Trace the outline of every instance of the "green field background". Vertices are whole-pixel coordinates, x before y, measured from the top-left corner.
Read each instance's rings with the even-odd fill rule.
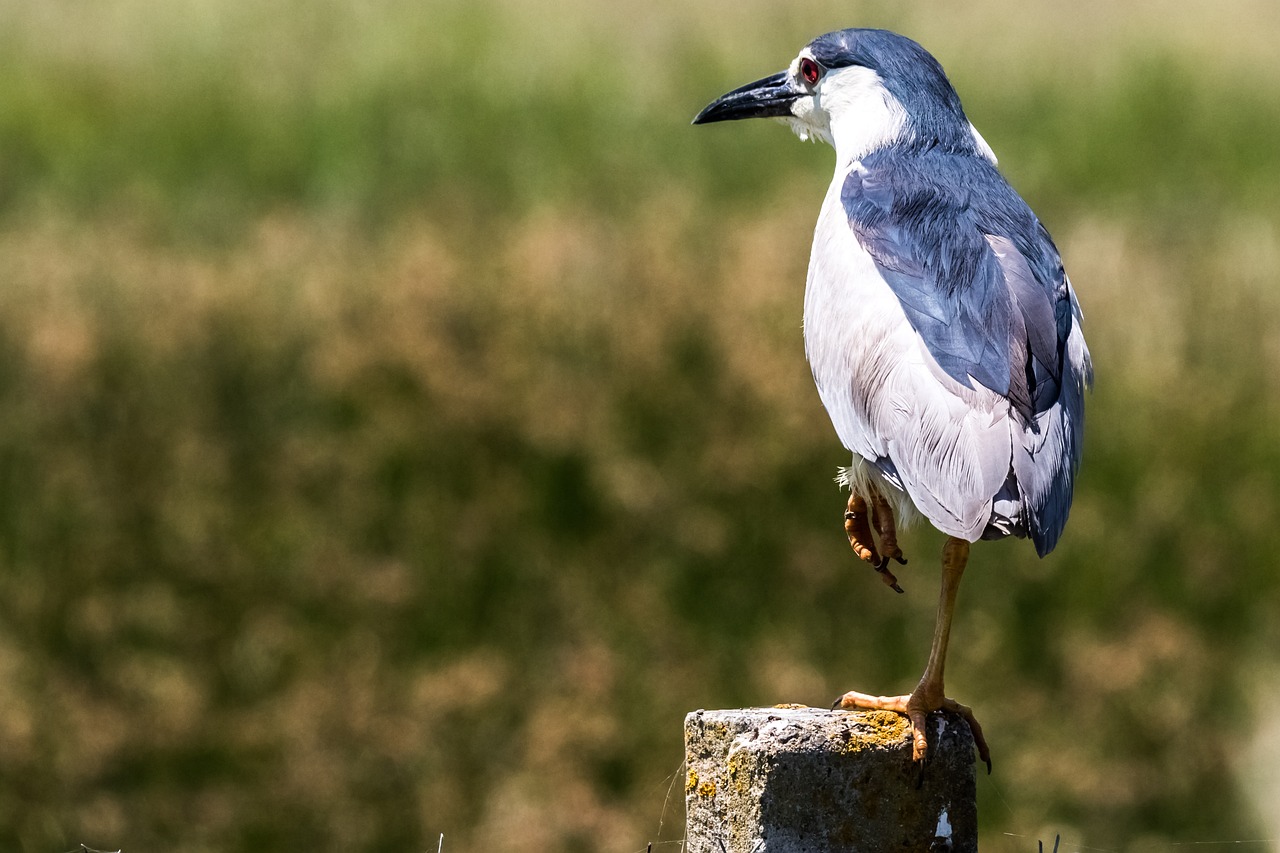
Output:
[[[983,850],[1029,852],[1061,835],[1063,851],[1280,850],[1280,7],[1272,1],[886,3],[460,0],[42,0],[0,3],[0,850],[46,853],[89,847],[141,851],[436,851],[473,853],[677,851],[683,828],[682,715],[694,709],[797,702],[824,706],[846,689],[898,693],[912,687],[926,655],[935,604],[939,534],[911,531],[899,597],[848,553],[834,469],[846,462],[804,364],[799,318],[809,240],[834,156],[767,122],[690,128],[691,116],[718,93],[782,68],[810,37],[848,25],[886,26],[912,35],[939,56],[1008,176],[1053,232],[1080,296],[1097,373],[1074,512],[1058,550],[1041,562],[1026,542],[979,543],[963,585],[948,669],[949,692],[975,707],[992,743],[994,774],[978,778]]]

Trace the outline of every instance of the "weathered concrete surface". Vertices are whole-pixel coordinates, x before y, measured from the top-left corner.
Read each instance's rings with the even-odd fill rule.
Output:
[[[936,714],[929,718],[930,760],[923,769],[912,762],[909,726],[902,715],[879,711],[837,711],[800,707],[696,711],[686,716],[686,852],[697,853],[870,853],[877,851],[977,851],[976,788],[973,739],[967,724],[956,715]]]

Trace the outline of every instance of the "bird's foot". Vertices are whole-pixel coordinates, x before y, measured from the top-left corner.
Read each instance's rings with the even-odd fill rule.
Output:
[[[850,496],[844,518],[844,527],[852,549],[859,558],[867,562],[880,573],[885,583],[900,594],[904,591],[898,583],[896,576],[888,569],[889,559],[895,559],[901,564],[907,563],[896,541],[896,530],[891,509],[886,501],[878,495],[874,498],[870,513],[865,498],[853,491]],[[881,549],[885,552],[883,557],[877,548],[871,532],[873,524],[881,538]]]
[[[891,697],[870,695],[851,691],[845,694],[835,703],[834,708],[849,710],[857,709],[893,711],[905,715],[910,722],[913,745],[912,761],[923,762],[928,758],[928,742],[926,736],[926,721],[929,714],[941,710],[953,711],[963,717],[969,726],[980,758],[985,764],[989,774],[992,766],[989,749],[980,726],[969,707],[939,694],[933,695],[919,687],[912,694]]]
[[[872,496],[871,509],[871,520],[880,541],[880,551],[883,556],[883,563],[887,566],[888,561],[892,559],[903,565],[907,564],[907,560],[897,542],[896,529],[896,521],[891,507],[887,500],[881,494],[877,493]]]
[[[845,521],[844,526],[852,549],[859,558],[874,565],[880,564],[881,560],[872,537],[871,525],[866,501],[854,491],[850,496],[844,517]]]

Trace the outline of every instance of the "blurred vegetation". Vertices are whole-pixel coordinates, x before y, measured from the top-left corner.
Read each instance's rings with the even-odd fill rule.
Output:
[[[1105,4],[846,5],[657,3],[641,17],[624,5],[419,2],[48,1],[0,5],[0,730],[0,848],[16,850],[429,850],[467,851],[640,850],[681,838],[681,715],[694,708],[827,701],[846,689],[907,690],[921,669],[932,623],[939,538],[925,529],[908,535],[907,597],[894,597],[847,553],[833,472],[846,461],[812,389],[799,335],[800,297],[813,222],[832,156],[767,123],[690,130],[689,117],[716,94],[781,67],[809,37],[843,25],[886,25],[915,35],[942,59],[1005,169],[1053,230],[1081,296],[1098,373],[1077,504],[1061,547],[1043,563],[1021,542],[978,547],[964,585],[948,674],[953,694],[975,705],[995,751],[996,774],[979,782],[985,850],[1026,850],[1061,833],[1065,849],[1164,850],[1189,842],[1279,838],[1280,573],[1276,572],[1280,401],[1280,64],[1271,45],[1280,14],[1267,3],[1179,4],[1156,11]]]

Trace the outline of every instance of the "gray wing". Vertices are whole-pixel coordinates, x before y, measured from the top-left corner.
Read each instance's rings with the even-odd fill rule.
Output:
[[[1003,460],[987,458],[970,463],[983,471],[1002,464],[1008,476],[989,498],[992,512],[983,536],[1030,535],[1042,556],[1052,550],[1067,518],[1082,444],[1084,388],[1091,384],[1091,363],[1080,329],[1080,311],[1052,240],[1025,203],[988,162],[936,153],[913,158],[909,163],[868,158],[845,179],[840,198],[852,232],[900,303],[904,315],[940,370],[963,389],[991,392],[1007,401],[1012,439],[1004,448],[987,441],[978,453],[1005,455]],[[933,494],[948,494],[949,483],[923,482],[914,485]],[[892,459],[875,463],[901,478],[902,463]],[[937,446],[936,435],[920,434],[916,441]],[[935,452],[929,448],[901,448],[898,454]],[[923,466],[920,472],[943,476],[945,469]]]

